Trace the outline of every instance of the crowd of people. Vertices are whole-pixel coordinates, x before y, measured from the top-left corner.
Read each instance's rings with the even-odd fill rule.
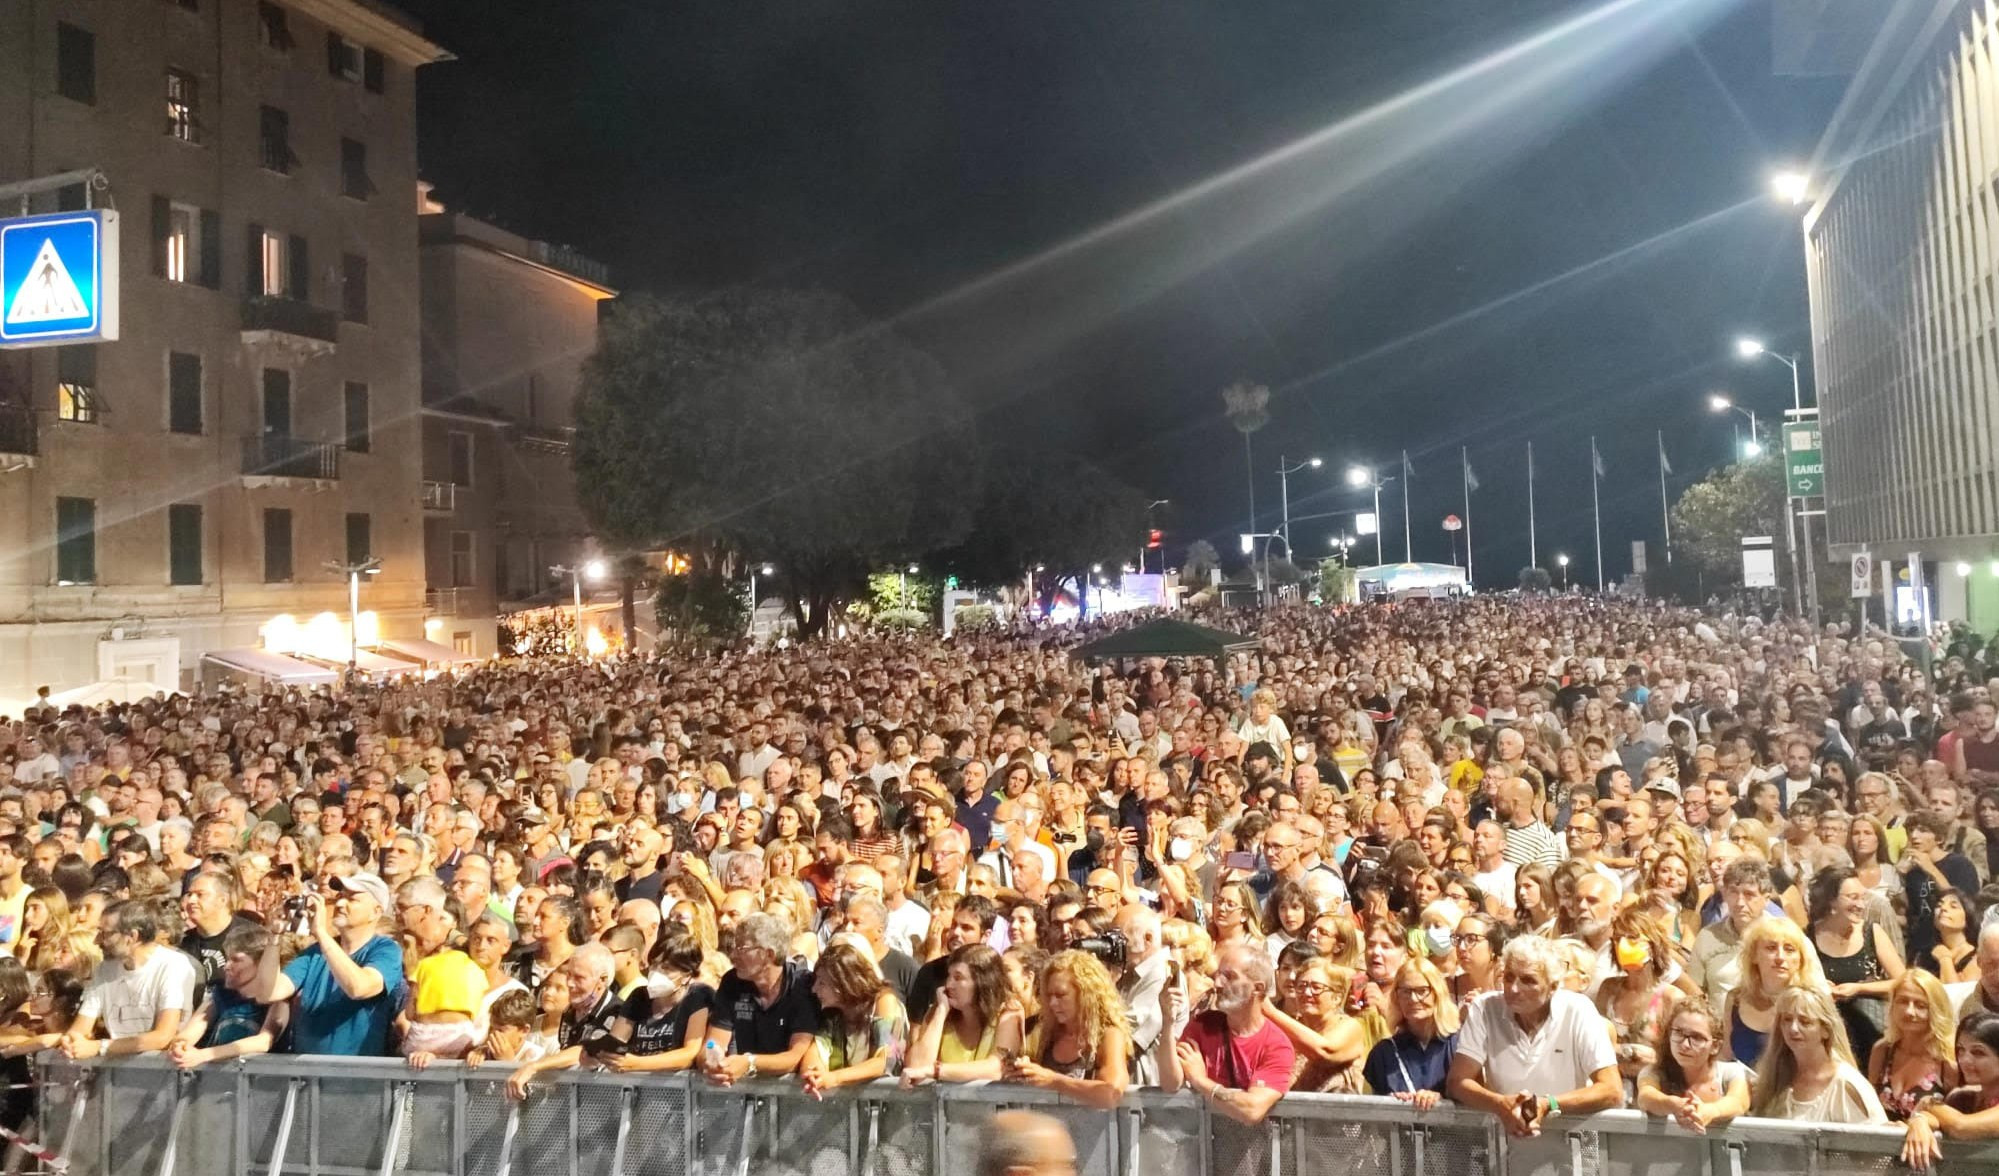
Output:
[[[937,638],[908,634],[713,653],[498,662],[465,673],[324,692],[217,692],[94,709],[38,710],[0,724],[0,1063],[12,1070],[0,1124],[27,1130],[32,1057],[162,1053],[184,1069],[265,1052],[404,1057],[408,1065],[501,1067],[516,1098],[565,1069],[691,1072],[716,1085],[786,1076],[815,1098],[857,1083],[1019,1082],[1105,1109],[1139,1086],[1191,1091],[1227,1118],[1255,1124],[1291,1092],[1345,1092],[1485,1111],[1523,1139],[1559,1118],[1629,1104],[1698,1132],[1737,1115],[1906,1126],[1909,1162],[1932,1163],[1942,1138],[1999,1137],[1999,804],[1999,688],[1978,656],[1762,619],[1617,600],[1505,598],[1211,614],[1208,622],[1256,633],[1261,647],[1217,663],[1158,660],[1092,667],[1068,653],[1102,624]]]

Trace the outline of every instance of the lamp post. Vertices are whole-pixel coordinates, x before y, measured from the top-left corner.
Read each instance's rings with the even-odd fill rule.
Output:
[[[551,565],[550,573],[558,576],[567,575],[572,579],[575,640],[573,651],[580,656],[585,651],[582,591],[583,581],[586,576],[593,581],[602,579],[609,569],[602,559],[594,559],[578,565]]]
[[[344,575],[348,580],[350,613],[350,656],[348,664],[348,674],[350,684],[358,672],[358,634],[359,596],[361,577],[378,575],[382,569],[379,557],[370,557],[359,561],[327,561],[323,566],[328,570]]]
[[[899,572],[899,608],[906,611],[908,607],[907,576],[919,573],[919,565],[912,563]]]
[[[1288,476],[1309,468],[1313,469],[1322,468],[1323,460],[1317,457],[1309,458],[1295,465],[1287,465],[1283,456],[1280,454],[1279,471],[1280,475],[1281,517],[1279,531],[1285,544],[1287,561],[1293,559],[1292,546],[1289,527],[1290,523],[1288,509]]]
[[[1809,511],[1800,509],[1786,487],[1787,532],[1792,548],[1794,607],[1808,613],[1815,631],[1819,622],[1819,601],[1813,554],[1815,550]],[[1737,339],[1736,348],[1739,357],[1745,361],[1763,357],[1774,359],[1789,368],[1792,379],[1793,395],[1792,419],[1804,419],[1799,353],[1786,355],[1770,350],[1758,339],[1746,336]],[[1798,555],[1799,546],[1796,529],[1802,526],[1802,548],[1806,554],[1801,571]]]
[[[1381,477],[1375,468],[1356,465],[1348,469],[1346,477],[1350,487],[1371,489],[1373,497],[1376,545],[1376,564],[1383,563],[1382,534],[1382,523],[1380,507],[1380,497],[1383,486],[1392,481],[1393,477]]]
[[[753,632],[756,611],[760,601],[758,585],[759,574],[768,577],[774,573],[773,564],[750,564],[749,583],[749,604],[750,622]]]
[[[1562,577],[1562,587],[1565,593],[1569,586],[1568,570],[1570,559],[1567,554],[1557,554],[1557,561]]]
[[[1330,546],[1334,549],[1338,556],[1341,567],[1348,566],[1348,553],[1354,541],[1352,536],[1341,533],[1328,536]]]
[[[1760,456],[1761,446],[1758,419],[1753,410],[1746,409],[1734,403],[1730,397],[1721,393],[1712,393],[1708,402],[1710,411],[1718,413],[1728,411],[1732,411],[1746,417],[1750,423],[1750,442],[1744,451],[1750,457]]]
[[[1159,499],[1150,501],[1146,508],[1146,516],[1148,527],[1147,545],[1150,541],[1150,528],[1151,512],[1158,507],[1169,504],[1171,499]],[[1146,546],[1142,545],[1139,552],[1138,570],[1142,575],[1146,569],[1146,561],[1145,556]],[[1162,545],[1162,558],[1161,574],[1165,572],[1164,554]]]

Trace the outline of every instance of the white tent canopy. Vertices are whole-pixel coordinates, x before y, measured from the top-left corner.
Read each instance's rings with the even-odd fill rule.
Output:
[[[483,660],[475,654],[462,653],[452,647],[422,638],[383,639],[374,648],[390,656],[424,665],[444,665],[477,663]]]
[[[1355,574],[1358,582],[1374,582],[1390,593],[1412,589],[1439,588],[1457,588],[1468,591],[1469,585],[1465,569],[1454,565],[1423,562],[1406,562],[1378,565],[1357,569]]]
[[[166,693],[166,688],[148,680],[119,678],[94,682],[49,695],[48,704],[60,710],[73,705],[96,707],[114,704],[131,704]]]
[[[283,685],[312,685],[337,683],[339,676],[338,672],[313,663],[255,648],[241,648],[216,651],[206,654],[203,660],[237,673]]]

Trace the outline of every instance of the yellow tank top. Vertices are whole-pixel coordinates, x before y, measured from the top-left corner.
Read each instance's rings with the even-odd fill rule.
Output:
[[[958,1063],[984,1060],[993,1054],[996,1024],[987,1024],[977,1046],[969,1049],[963,1045],[958,1035],[947,1022],[939,1048],[938,1060],[943,1063]]]

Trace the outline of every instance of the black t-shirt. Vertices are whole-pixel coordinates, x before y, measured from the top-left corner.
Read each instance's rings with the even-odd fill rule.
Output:
[[[948,973],[949,955],[924,963],[915,974],[907,990],[905,1004],[911,1024],[920,1024],[930,1013]]]
[[[621,904],[634,899],[640,899],[658,903],[662,896],[666,876],[664,871],[655,869],[652,873],[642,878],[633,878],[629,876],[620,879],[614,884],[618,899]]]
[[[812,992],[813,972],[794,960],[784,964],[784,979],[776,1000],[767,1008],[763,1006],[755,986],[739,977],[733,970],[725,976],[715,994],[710,1023],[731,1032],[730,1054],[780,1054],[788,1051],[792,1035],[817,1033],[821,1008]]]
[[[558,1028],[558,1043],[565,1049],[607,1032],[611,1021],[622,1014],[626,1004],[613,989],[604,994],[590,1010],[579,1017],[574,1007],[563,1017]]]
[[[893,988],[900,999],[907,1005],[911,990],[920,972],[920,966],[914,958],[905,953],[891,949],[878,963],[884,978]]]
[[[227,959],[222,948],[224,941],[230,932],[240,927],[259,928],[261,924],[245,915],[236,914],[220,933],[205,936],[196,928],[191,927],[179,942],[179,948],[193,960],[198,970],[203,990],[216,981]]]
[[[705,984],[696,983],[688,986],[676,1002],[656,1010],[648,992],[643,986],[628,1000],[625,1015],[632,1019],[634,1026],[628,1052],[639,1057],[669,1052],[686,1045],[687,1026],[694,1012],[710,1009],[715,997],[715,989]]]

